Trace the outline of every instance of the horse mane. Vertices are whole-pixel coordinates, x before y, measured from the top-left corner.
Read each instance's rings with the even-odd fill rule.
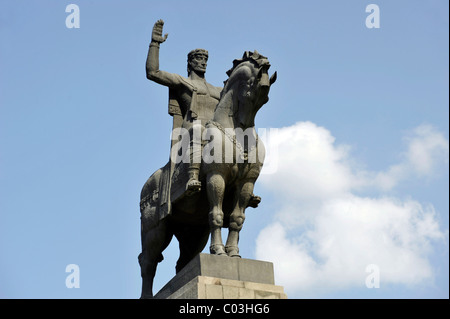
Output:
[[[259,68],[265,65],[269,66],[270,68],[270,64],[267,57],[264,56],[255,50],[254,52],[249,51],[245,51],[242,58],[233,60],[233,64],[232,68],[227,71],[226,74],[227,74],[229,78],[228,79],[224,81],[224,89],[230,77],[233,72],[240,64],[244,62],[249,61],[255,64],[256,67]]]

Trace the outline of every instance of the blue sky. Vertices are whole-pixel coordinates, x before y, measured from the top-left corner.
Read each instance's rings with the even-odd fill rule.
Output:
[[[167,89],[145,79],[145,61],[154,21],[164,18],[168,40],[161,45],[160,69],[186,75],[186,54],[195,47],[209,50],[207,81],[220,86],[233,62],[246,50],[256,50],[268,57],[279,78],[270,91],[270,101],[258,112],[256,126],[271,131],[278,160],[276,172],[262,175],[254,191],[264,199],[257,210],[249,209],[240,240],[241,256],[274,261],[276,283],[284,286],[289,298],[449,298],[449,271],[448,58],[448,1],[227,1],[1,1],[0,7],[0,210],[0,298],[138,298],[141,282],[137,257],[140,251],[139,193],[148,176],[168,161],[171,119],[167,112]],[[178,250],[174,239],[157,271],[154,288],[158,291],[174,274]],[[65,7],[72,2],[80,7],[80,29],[67,29]],[[380,29],[367,29],[365,7],[372,2],[380,7]],[[78,264],[80,271],[80,288],[67,289],[65,284],[67,264]],[[367,264],[379,267],[380,288],[366,288]]]

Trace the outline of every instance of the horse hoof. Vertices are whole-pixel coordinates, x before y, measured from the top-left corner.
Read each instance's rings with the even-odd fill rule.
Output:
[[[239,251],[238,247],[232,246],[227,246],[225,249],[228,256],[231,257],[241,258],[240,254],[239,256]]]
[[[214,255],[225,256],[227,256],[224,245],[211,245],[210,248],[210,253]]]
[[[261,198],[260,196],[252,195],[249,201],[248,206],[248,207],[257,208],[260,202],[261,202]]]

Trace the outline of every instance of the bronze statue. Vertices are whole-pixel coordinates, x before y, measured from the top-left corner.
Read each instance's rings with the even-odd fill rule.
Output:
[[[268,71],[270,65],[268,59],[257,52],[245,52],[243,58],[233,61],[233,66],[227,73],[229,77],[225,82],[223,90],[206,82],[205,75],[208,56],[208,52],[203,49],[192,50],[188,55],[188,78],[159,70],[159,47],[167,38],[167,34],[162,37],[163,21],[159,20],[154,24],[147,60],[147,78],[161,84],[169,87],[169,112],[173,117],[174,132],[178,127],[186,132],[189,139],[189,152],[186,161],[174,161],[172,157],[166,165],[153,173],[142,188],[140,205],[141,215],[141,231],[142,251],[139,258],[143,283],[141,298],[153,298],[152,287],[157,265],[163,259],[162,252],[168,245],[174,235],[179,240],[180,254],[176,267],[177,273],[194,257],[203,250],[211,233],[210,253],[232,257],[240,257],[238,246],[239,234],[245,218],[245,207],[256,207],[261,199],[253,194],[254,184],[260,173],[264,159],[264,146],[257,136],[254,126],[254,119],[261,106],[267,102],[270,86],[276,81],[276,71],[269,80]],[[206,140],[195,138],[196,134],[202,137],[213,136],[209,143],[215,146],[214,151],[217,156],[213,162],[204,160]],[[229,227],[229,233],[226,245],[222,244],[221,231],[222,227]],[[235,134],[236,129],[248,133],[247,143]],[[180,151],[174,148],[180,138],[175,136],[172,140],[172,155]],[[220,150],[232,146],[231,157],[226,157]]]

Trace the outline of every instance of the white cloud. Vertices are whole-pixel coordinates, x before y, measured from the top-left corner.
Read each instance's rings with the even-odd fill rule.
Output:
[[[448,141],[431,126],[419,126],[407,140],[408,144],[402,162],[392,166],[385,172],[369,172],[354,168],[348,146],[335,144],[335,140],[329,131],[310,122],[300,122],[290,127],[280,128],[276,139],[279,157],[277,173],[261,175],[261,184],[272,192],[279,201],[279,209],[276,215],[276,222],[262,230],[257,238],[256,258],[274,261],[277,283],[284,286],[288,294],[294,292],[307,296],[321,291],[353,287],[365,287],[366,265],[375,264],[380,268],[381,283],[406,284],[415,284],[432,278],[433,271],[428,258],[433,241],[446,238],[446,233],[441,232],[433,205],[425,206],[412,199],[405,200],[384,196],[373,198],[355,195],[355,191],[365,188],[390,189],[409,176],[431,176],[442,162],[448,161]]]
[[[406,138],[409,144],[407,154],[406,152],[407,162],[418,175],[426,176],[434,173],[436,169],[436,165],[441,163],[443,158],[447,164],[448,163],[449,143],[440,132],[436,131],[431,125],[421,125],[414,130],[414,136]]]
[[[413,177],[427,177],[434,176],[437,172],[437,168],[444,164],[448,164],[449,150],[449,142],[443,135],[430,125],[421,125],[413,130],[412,134],[405,138],[407,144],[407,151],[403,153],[403,161],[390,167],[387,171],[378,173],[375,179],[375,183],[383,190],[390,190],[403,180]]]
[[[345,162],[348,156],[349,147],[345,146],[334,147],[334,138],[329,131],[310,122],[302,122],[292,126],[279,129],[270,147],[278,149],[278,168],[275,174],[263,174],[264,168],[260,179],[277,186],[277,192],[292,197],[292,195],[299,196],[306,198],[316,198],[318,199],[344,193],[349,190],[356,181]]]

